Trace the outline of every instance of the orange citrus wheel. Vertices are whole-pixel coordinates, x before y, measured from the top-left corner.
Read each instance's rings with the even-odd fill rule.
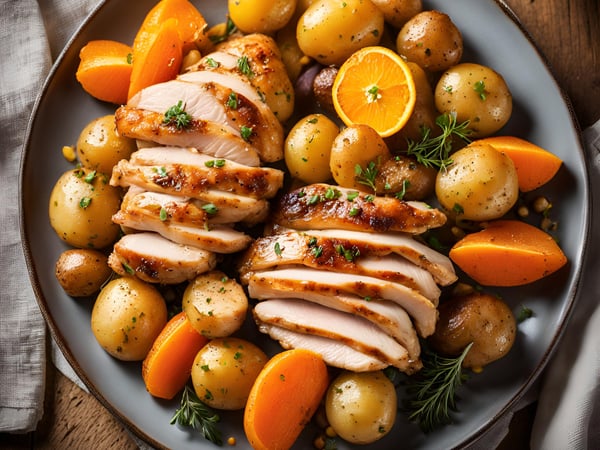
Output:
[[[346,125],[361,124],[369,125],[383,137],[389,136],[399,131],[407,122],[413,111],[416,98],[416,90],[410,69],[404,60],[395,52],[387,48],[379,46],[371,46],[359,50],[353,54],[342,64],[334,81],[332,93],[334,106],[336,111],[340,118]]]

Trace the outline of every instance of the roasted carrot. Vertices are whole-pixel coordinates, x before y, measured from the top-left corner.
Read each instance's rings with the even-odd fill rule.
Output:
[[[151,349],[142,364],[142,377],[148,391],[152,396],[167,399],[171,399],[184,387],[190,376],[194,359],[201,348],[207,343],[208,339],[197,332],[191,325],[183,311],[173,317],[167,324],[155,341]]]
[[[128,95],[129,99],[142,89],[151,85],[174,79],[179,72],[183,56],[183,45],[177,28],[178,20],[171,18],[149,30],[143,30],[143,36],[139,37],[142,31],[138,32],[133,49],[133,64]]]
[[[516,286],[531,283],[553,273],[565,265],[568,260],[554,239],[548,234],[536,227],[517,220],[499,220],[490,223],[486,228],[481,231],[467,235],[453,246],[449,254],[452,261],[479,284],[487,286]]]
[[[116,104],[126,103],[132,70],[131,57],[133,48],[122,43],[110,40],[94,40],[89,42],[79,52],[80,62],[76,74],[76,78],[82,86],[84,90],[96,99]]]
[[[291,447],[316,410],[327,388],[329,382],[327,368],[320,355],[304,349],[287,350],[272,357],[259,374],[251,390],[244,412],[244,429],[249,442],[255,450],[283,450]]]
[[[527,192],[536,189],[552,179],[562,164],[562,160],[550,152],[530,142],[517,137],[507,136],[495,136],[479,140],[478,142],[484,142],[491,145],[499,151],[503,152],[510,157],[514,164],[517,172],[519,188],[521,192]]]

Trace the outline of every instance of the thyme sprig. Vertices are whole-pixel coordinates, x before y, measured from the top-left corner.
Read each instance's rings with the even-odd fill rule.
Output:
[[[451,423],[450,411],[456,411],[456,391],[468,377],[462,370],[462,363],[472,345],[472,342],[464,350],[461,355],[455,358],[443,357],[428,349],[424,349],[422,356],[423,367],[419,374],[408,381],[407,392],[410,397],[407,402],[407,406],[410,413],[409,420],[417,422],[424,432],[428,432],[440,425]]]
[[[218,429],[217,424],[221,418],[209,407],[200,400],[195,393],[189,386],[185,386],[182,396],[180,406],[175,413],[169,424],[176,424],[192,428],[201,431],[204,437],[215,444],[220,446],[223,444],[221,431]]]
[[[415,156],[418,162],[427,167],[434,167],[443,170],[453,162],[450,157],[454,136],[466,142],[470,142],[469,136],[472,131],[469,127],[469,121],[465,121],[461,123],[457,123],[455,114],[447,113],[441,115],[436,118],[436,125],[443,131],[440,135],[433,137],[431,135],[432,130],[428,127],[423,127],[421,141],[417,142],[409,139],[407,154]]]

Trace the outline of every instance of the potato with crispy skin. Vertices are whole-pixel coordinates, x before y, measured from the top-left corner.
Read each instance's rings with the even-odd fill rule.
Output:
[[[89,296],[99,291],[101,287],[109,278],[112,272],[107,262],[107,256],[99,251],[88,249],[70,249],[63,252],[59,257],[55,265],[55,275],[60,284],[67,294],[73,297],[84,297]]]

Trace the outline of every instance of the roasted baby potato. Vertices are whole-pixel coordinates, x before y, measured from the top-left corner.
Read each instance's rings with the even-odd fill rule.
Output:
[[[285,27],[292,17],[296,8],[297,0],[228,0],[228,10],[231,19],[240,30],[245,33],[257,33],[270,34]]]
[[[425,166],[408,157],[402,156],[396,156],[381,164],[376,177],[376,184],[377,192],[395,196],[404,200],[423,200],[430,196],[434,191],[437,172],[435,168]]]
[[[59,257],[55,265],[55,274],[57,279],[64,290],[67,294],[73,297],[84,297],[89,296],[98,292],[103,284],[108,280],[112,272],[107,262],[107,256],[99,251],[90,249],[71,249],[63,252]]]
[[[488,294],[475,292],[467,295],[454,297],[440,304],[439,308],[439,318],[435,332],[428,340],[434,349],[443,355],[456,356],[460,355],[469,344],[473,343],[463,362],[464,367],[478,369],[506,355],[512,347],[516,336],[516,320],[511,310],[503,300]]]
[[[385,21],[386,22],[396,28],[400,28],[411,18],[422,11],[422,0],[372,0],[373,3],[383,12]]]

